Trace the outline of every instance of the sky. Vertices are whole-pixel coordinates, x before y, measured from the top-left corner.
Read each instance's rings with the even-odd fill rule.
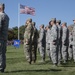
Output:
[[[75,19],[75,0],[0,0],[0,3],[5,3],[5,11],[8,15],[10,19],[9,26],[9,28],[11,28],[19,25],[20,26],[24,25],[26,21],[26,19],[31,18],[32,18],[33,22],[36,22],[36,26],[38,29],[40,25],[43,24],[46,26],[47,24],[48,26],[48,24],[51,19],[52,18],[56,18],[57,20],[61,20],[61,22],[67,22],[67,25],[69,25],[73,24],[73,19]],[[35,8],[35,12],[36,10],[35,15],[35,16],[24,14],[20,14],[19,9],[19,4],[25,5],[31,7]],[[19,17],[19,21],[18,19]]]

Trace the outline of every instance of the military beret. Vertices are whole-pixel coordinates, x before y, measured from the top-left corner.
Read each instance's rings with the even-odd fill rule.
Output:
[[[53,18],[49,21],[56,21],[56,18]]]
[[[32,22],[32,19],[30,18],[26,20]]]
[[[1,6],[5,7],[5,4],[4,3],[0,3],[0,7]]]
[[[61,23],[61,20],[58,20],[55,22],[60,23]]]
[[[75,21],[75,19],[72,20]]]

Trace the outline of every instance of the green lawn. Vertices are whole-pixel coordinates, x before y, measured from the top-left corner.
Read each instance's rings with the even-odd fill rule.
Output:
[[[6,53],[7,57],[7,61],[5,62],[7,62],[7,66],[5,70],[5,73],[0,73],[0,75],[75,75],[75,63],[72,62],[74,61],[69,61],[68,64],[64,65],[61,65],[57,67],[53,67],[52,62],[49,61],[49,58],[46,58],[46,62],[44,63],[40,63],[39,60],[40,62],[40,57],[38,53],[38,56],[36,64],[33,64],[29,65],[26,60],[23,51],[24,53],[23,49],[23,46],[22,46],[18,49],[13,48],[15,47],[9,46],[7,49],[7,55]]]

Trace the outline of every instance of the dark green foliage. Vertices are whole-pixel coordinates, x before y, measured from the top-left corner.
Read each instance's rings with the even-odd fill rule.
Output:
[[[13,28],[8,30],[8,40],[18,39],[18,27],[16,26],[17,27],[13,27]],[[25,26],[23,25],[19,27],[20,39],[21,40],[23,40],[24,37],[23,37],[25,29]]]

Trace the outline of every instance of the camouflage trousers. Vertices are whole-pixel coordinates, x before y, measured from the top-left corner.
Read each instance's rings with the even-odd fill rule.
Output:
[[[73,47],[74,46],[70,45],[68,51],[68,55],[71,60],[73,57]]]
[[[66,61],[68,56],[67,53],[67,46],[66,45],[62,45],[62,58],[65,62]]]
[[[75,62],[75,45],[73,45],[73,58]]]
[[[36,62],[34,61],[36,61],[37,53],[36,55],[37,49],[37,44],[36,43],[32,45],[32,61]]]
[[[58,62],[59,64],[62,58],[62,54],[61,50],[62,46],[60,42],[57,46],[57,50],[58,54],[56,55],[58,55],[57,60],[58,58]]]
[[[40,55],[43,61],[44,59],[45,61],[45,48],[46,47],[42,46],[41,42],[39,45],[39,49]]]
[[[50,54],[50,43],[46,43],[46,52],[48,57],[50,58],[51,57]]]
[[[6,67],[6,53],[7,41],[1,40],[0,41],[0,69],[5,69]]]
[[[28,45],[24,44],[24,53],[26,57],[26,60],[29,62],[33,61],[32,60],[32,55],[31,51],[32,49],[31,45]]]
[[[53,45],[52,41],[50,44],[50,51],[51,59],[53,63],[53,64],[57,64],[57,45]]]

